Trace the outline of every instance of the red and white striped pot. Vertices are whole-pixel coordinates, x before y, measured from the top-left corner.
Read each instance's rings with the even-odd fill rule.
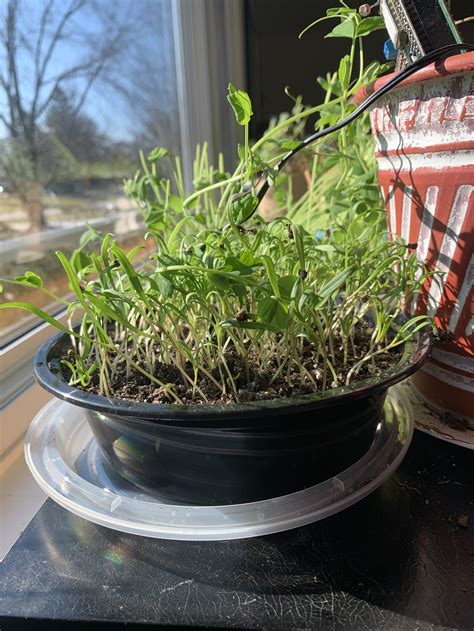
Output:
[[[385,201],[390,232],[416,245],[417,256],[430,270],[444,272],[426,279],[422,294],[411,310],[416,314],[428,313],[433,315],[437,326],[448,333],[451,341],[435,342],[431,358],[412,379],[416,388],[429,404],[438,409],[452,412],[470,420],[474,419],[474,325],[473,302],[474,260],[473,254],[474,232],[474,52],[468,52],[431,65],[414,74],[374,104],[370,112],[372,132],[376,142],[379,181]],[[389,75],[362,89],[355,97],[359,101],[386,83],[394,75]]]

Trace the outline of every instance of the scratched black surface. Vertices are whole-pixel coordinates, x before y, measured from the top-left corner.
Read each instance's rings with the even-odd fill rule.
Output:
[[[65,620],[250,628],[387,629],[474,628],[474,453],[439,441],[417,432],[406,458],[397,473],[370,497],[336,516],[310,526],[277,535],[238,541],[201,543],[155,540],[123,534],[83,521],[48,500],[24,533],[0,567],[0,628],[25,625],[25,621],[48,620],[49,624]],[[466,529],[457,524],[460,515],[469,517]]]

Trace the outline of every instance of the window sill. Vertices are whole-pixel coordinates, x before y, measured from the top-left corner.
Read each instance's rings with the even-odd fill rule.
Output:
[[[1,517],[0,540],[0,563],[47,498],[46,496],[36,483],[28,469],[23,454],[23,434],[14,444],[0,459],[0,511]]]
[[[28,333],[6,347],[0,353],[0,382],[2,386],[0,396],[0,457],[24,434],[30,422],[42,406],[50,399],[50,395],[34,383],[33,368],[33,360],[37,349],[50,337],[56,333],[56,329],[46,323],[36,327]],[[65,313],[57,316],[59,320],[65,321]]]
[[[29,425],[36,414],[50,399],[51,395],[35,384],[29,386],[11,403],[0,411],[0,470],[3,457],[10,450],[14,448],[16,444],[24,435]]]

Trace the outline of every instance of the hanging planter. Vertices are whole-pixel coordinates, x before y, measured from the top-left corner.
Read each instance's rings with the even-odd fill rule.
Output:
[[[379,181],[385,202],[390,233],[416,246],[417,258],[433,272],[442,272],[426,279],[422,294],[410,306],[413,314],[427,313],[433,316],[440,332],[430,359],[412,380],[416,388],[429,404],[438,409],[454,413],[472,421],[474,417],[474,332],[473,328],[474,228],[474,52],[468,52],[430,65],[414,74],[378,101],[371,110],[371,126],[376,145]],[[394,75],[388,75],[359,91],[355,101],[361,100],[384,85]]]

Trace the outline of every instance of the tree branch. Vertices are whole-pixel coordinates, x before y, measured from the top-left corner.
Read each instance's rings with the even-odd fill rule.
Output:
[[[31,110],[31,123],[38,117],[36,112],[41,90],[43,86],[44,76],[56,46],[61,37],[61,35],[65,26],[72,16],[84,6],[86,0],[72,0],[67,10],[63,15],[55,31],[51,37],[47,50],[37,74]],[[44,107],[40,109],[44,111]]]
[[[54,0],[48,0],[48,1],[42,14],[40,22],[40,27],[37,41],[36,43],[34,59],[35,63],[35,75],[36,83],[38,82],[39,70],[40,65],[41,53],[45,31],[50,12],[54,4]]]
[[[26,131],[25,118],[19,86],[16,63],[16,40],[17,34],[16,25],[17,11],[18,7],[17,0],[10,0],[8,6],[6,20],[5,44],[7,55],[7,60],[9,80],[4,85],[9,103],[11,123],[15,129],[18,119],[23,127],[23,133]]]
[[[95,56],[95,63],[92,59],[81,63],[66,70],[56,77],[43,82],[43,87],[53,81],[55,81],[54,85],[52,89],[37,111],[37,118],[44,113],[53,98],[56,91],[61,85],[62,82],[70,78],[79,76],[82,71],[89,69],[87,74],[88,79],[76,106],[74,113],[76,115],[82,107],[93,84],[99,77],[108,61],[114,57],[120,48],[120,43],[125,31],[125,25],[116,31],[105,43],[100,50]]]
[[[59,74],[44,81],[42,85],[43,87],[47,86],[52,83],[56,84],[53,91],[59,86],[61,82],[69,78],[73,77],[80,76],[83,71],[90,71],[90,67],[94,65],[94,60],[89,59],[86,61],[81,63],[66,70]]]

